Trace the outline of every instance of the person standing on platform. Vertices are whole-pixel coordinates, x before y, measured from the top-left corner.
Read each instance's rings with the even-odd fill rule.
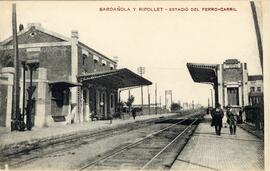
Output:
[[[213,126],[215,126],[215,130],[217,136],[218,134],[220,137],[221,133],[222,123],[222,119],[224,116],[223,110],[221,109],[221,105],[219,104],[217,104],[217,107],[213,110],[212,115],[213,122],[212,120]]]
[[[243,107],[241,108],[240,108],[239,112],[238,123],[241,124],[243,123],[243,115],[242,117],[244,109]]]
[[[132,115],[135,121],[136,115],[136,111],[133,107],[132,111]]]
[[[235,136],[236,132],[237,116],[234,111],[233,111],[231,106],[229,105],[228,104],[226,113],[227,117],[227,122],[229,125],[230,132],[231,136],[233,133]]]

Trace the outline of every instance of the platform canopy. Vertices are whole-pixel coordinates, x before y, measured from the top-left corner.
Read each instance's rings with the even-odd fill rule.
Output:
[[[187,63],[187,67],[194,82],[202,83],[206,83],[211,84],[216,82],[217,81],[217,77],[216,73],[218,65],[216,64],[209,64],[191,63]]]
[[[82,83],[83,84],[87,84],[87,83],[106,86],[113,88],[122,88],[138,86],[150,85],[153,83],[152,82],[144,78],[129,70],[125,68],[122,69],[112,70],[108,71],[91,73],[92,74],[87,74],[78,76],[78,81]]]
[[[71,87],[80,86],[83,84],[77,83],[76,83],[68,81],[51,81],[53,82],[49,82],[49,86],[53,88],[63,88],[63,89]]]

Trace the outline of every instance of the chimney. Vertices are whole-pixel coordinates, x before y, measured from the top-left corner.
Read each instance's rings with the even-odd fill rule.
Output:
[[[72,30],[71,33],[71,38],[75,38],[78,39],[79,38],[78,31],[76,30]]]
[[[20,24],[19,27],[19,32],[21,32],[24,28],[23,24]]]
[[[27,27],[41,27],[41,24],[39,23],[28,23]]]

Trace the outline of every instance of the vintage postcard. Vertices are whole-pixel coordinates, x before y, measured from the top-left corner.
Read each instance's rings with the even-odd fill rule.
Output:
[[[218,1],[205,1],[0,1],[0,170],[159,170],[269,170],[269,65],[269,2],[265,0],[254,0]]]

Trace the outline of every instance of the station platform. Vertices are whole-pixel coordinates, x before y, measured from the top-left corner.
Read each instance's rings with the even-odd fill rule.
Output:
[[[215,134],[215,128],[210,126],[211,122],[211,116],[206,114],[204,121],[198,125],[197,129],[180,154],[171,168],[171,170],[264,170],[264,141],[238,127],[237,128],[236,135],[230,135],[229,128],[222,128],[220,137]]]

